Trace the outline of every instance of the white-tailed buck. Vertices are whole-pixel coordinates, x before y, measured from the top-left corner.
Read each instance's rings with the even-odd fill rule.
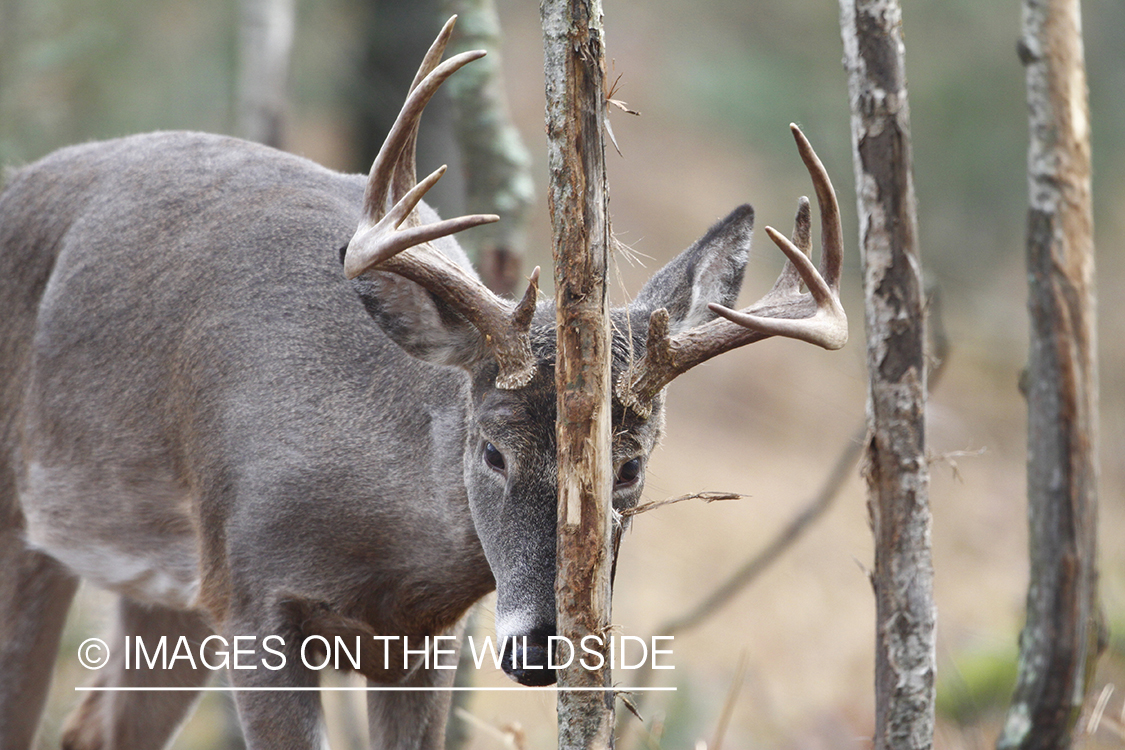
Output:
[[[317,676],[297,652],[308,635],[363,642],[359,671],[374,685],[423,687],[450,685],[453,672],[424,667],[418,653],[404,669],[399,642],[374,638],[453,634],[470,605],[496,588],[498,637],[521,637],[504,668],[522,684],[551,684],[544,644],[554,630],[556,474],[553,304],[537,300],[536,275],[518,305],[495,296],[480,283],[452,234],[496,217],[470,216],[442,221],[421,199],[443,171],[415,183],[415,138],[423,107],[446,78],[482,52],[441,59],[452,21],[431,48],[369,176],[339,174],[292,155],[231,138],[182,132],[158,133],[66,148],[12,174],[0,202],[0,748],[24,750],[32,745],[67,611],[80,577],[120,595],[109,664],[96,673],[96,686],[204,686],[212,672],[181,657],[168,669],[125,669],[125,638],[197,644],[218,633],[257,668],[228,670],[234,687],[281,689],[235,693],[248,748],[266,750],[319,748],[323,740]],[[837,204],[827,175],[802,134],[793,129],[823,214],[823,260],[819,273],[809,260],[809,202],[802,200],[793,241],[767,230],[790,260],[773,290],[749,309],[733,311],[751,239],[753,210],[740,206],[652,277],[629,307],[614,311],[614,505],[632,507],[642,492],[646,461],[662,431],[664,386],[679,373],[721,352],[778,334],[837,349],[847,337],[838,295],[842,246]],[[164,747],[198,695],[188,692],[90,692],[64,730],[64,748],[140,750]],[[449,692],[369,692],[370,741],[375,748],[440,748]]]

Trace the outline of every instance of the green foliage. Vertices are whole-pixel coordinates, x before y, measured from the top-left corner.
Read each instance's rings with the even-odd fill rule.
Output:
[[[989,715],[1003,711],[1011,697],[1016,682],[1018,651],[1014,645],[997,649],[972,649],[955,654],[949,664],[940,669],[936,693],[936,711],[939,716],[964,726],[974,724]]]
[[[234,60],[235,3],[205,0],[190,3],[131,0],[6,0],[4,42],[0,55],[0,159],[6,164],[25,162],[67,143],[163,128],[190,128],[223,131],[229,129]]]

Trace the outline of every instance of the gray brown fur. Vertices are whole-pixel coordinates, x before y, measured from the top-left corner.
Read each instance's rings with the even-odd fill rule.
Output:
[[[365,176],[339,174],[292,155],[231,138],[187,133],[158,133],[64,149],[13,174],[0,197],[0,575],[0,749],[25,749],[32,743],[69,602],[80,576],[120,594],[119,623],[109,646],[120,651],[122,636],[282,635],[288,647],[310,634],[422,636],[456,632],[466,609],[497,586],[500,633],[541,639],[553,631],[555,495],[553,307],[541,302],[531,330],[539,373],[527,387],[505,391],[494,388],[495,362],[424,342],[471,342],[477,332],[412,282],[377,270],[345,281],[339,258],[361,218]],[[747,258],[753,212],[740,208],[652,279],[629,310],[616,311],[615,369],[642,353],[649,311],[667,306],[678,329],[713,317],[706,303],[733,304]],[[65,748],[162,748],[192,705],[194,693],[90,693],[67,724]],[[314,692],[236,694],[248,748],[315,748],[321,743],[319,699]],[[436,748],[441,745],[448,693],[369,693],[369,719],[373,748]],[[615,461],[646,460],[661,434],[662,404],[646,420],[615,406]],[[284,670],[231,671],[235,686],[315,686],[318,678],[291,653]],[[383,671],[380,648],[365,653],[362,671],[374,684],[444,685],[453,677],[447,670]],[[119,657],[96,676],[99,685],[133,684],[147,675],[123,670]],[[155,676],[166,684],[203,685],[210,673],[185,669]],[[508,469],[502,477],[481,459],[485,440],[503,450]],[[644,483],[640,480],[614,492],[618,507],[636,504]],[[431,243],[467,267],[454,239]],[[516,679],[542,682],[542,676],[514,669]]]

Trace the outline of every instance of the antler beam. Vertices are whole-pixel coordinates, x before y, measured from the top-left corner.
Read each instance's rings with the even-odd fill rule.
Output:
[[[650,315],[646,353],[636,365],[623,373],[617,384],[617,395],[624,405],[642,415],[650,414],[653,401],[665,386],[682,373],[719,354],[775,335],[803,340],[831,350],[841,348],[847,341],[847,320],[839,296],[843,246],[839,209],[830,178],[805,136],[796,125],[790,125],[798,150],[813,182],[821,215],[822,250],[821,269],[817,270],[811,261],[810,212],[807,198],[800,198],[792,241],[769,226],[765,231],[789,259],[770,292],[752,305],[738,312],[714,302],[708,307],[721,317],[675,335],[669,335],[667,310],[658,309]],[[801,292],[802,283],[809,289]]]
[[[513,389],[528,384],[536,370],[528,333],[537,295],[539,268],[533,271],[523,300],[517,306],[495,295],[483,283],[427,243],[469,228],[499,220],[496,215],[471,215],[425,224],[415,210],[425,193],[438,181],[447,169],[444,165],[418,183],[416,176],[416,139],[422,112],[441,84],[462,66],[486,55],[481,50],[462,53],[440,63],[457,16],[447,22],[423,60],[407,98],[371,169],[364,197],[364,216],[346,251],[344,265],[346,278],[353,278],[373,269],[395,273],[422,286],[468,320],[483,336],[499,365],[498,388]]]

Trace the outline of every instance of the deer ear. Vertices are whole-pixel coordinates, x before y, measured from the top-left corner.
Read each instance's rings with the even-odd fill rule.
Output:
[[[394,273],[375,271],[369,271],[351,282],[365,308],[385,334],[409,354],[428,363],[473,369],[491,356],[482,336],[473,325],[424,288]]]
[[[670,333],[674,334],[709,321],[717,316],[708,307],[709,303],[718,303],[727,307],[734,307],[740,290],[744,271],[749,255],[754,213],[750,205],[742,205],[711,227],[705,235],[663,267],[648,281],[630,306],[631,314],[646,317],[654,310],[665,307],[669,314]]]

